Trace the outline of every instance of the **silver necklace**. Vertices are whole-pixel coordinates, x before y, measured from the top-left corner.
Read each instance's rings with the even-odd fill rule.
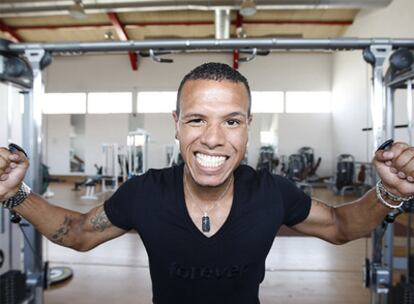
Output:
[[[202,230],[205,234],[206,233],[210,232],[211,227],[211,223],[210,219],[209,214],[218,204],[219,201],[224,197],[233,181],[233,176],[231,176],[231,179],[228,184],[226,188],[223,192],[210,208],[206,211],[201,208],[197,203],[193,195],[186,182],[186,178],[184,178],[184,182],[185,188],[190,196],[194,200],[195,204],[202,213],[203,214],[202,219]]]

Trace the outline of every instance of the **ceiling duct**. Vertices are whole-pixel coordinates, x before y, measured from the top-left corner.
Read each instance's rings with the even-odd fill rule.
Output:
[[[218,9],[239,10],[242,1],[228,0],[217,1],[205,0],[149,0],[145,1],[139,0],[122,1],[94,0],[82,0],[83,6],[86,14],[113,12],[155,11],[199,10],[214,10]],[[361,9],[366,8],[371,9],[385,7],[393,1],[391,0],[261,0],[256,3],[257,11],[264,10],[303,9]],[[4,0],[0,2],[0,17],[25,16],[57,15],[68,14],[69,9],[73,5],[73,1],[57,1],[39,0],[35,1],[21,0]]]
[[[215,38],[218,39],[229,39],[230,37],[230,10],[226,9],[216,9],[215,12]]]

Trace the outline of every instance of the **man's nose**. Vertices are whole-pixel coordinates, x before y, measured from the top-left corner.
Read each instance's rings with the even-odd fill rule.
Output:
[[[218,124],[212,124],[207,126],[206,126],[200,139],[202,144],[206,145],[209,149],[213,149],[217,147],[217,146],[221,146],[224,145],[225,141],[225,133],[221,126]]]

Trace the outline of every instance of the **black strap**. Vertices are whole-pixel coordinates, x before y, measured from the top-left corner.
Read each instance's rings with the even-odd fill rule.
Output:
[[[377,151],[382,150],[386,150],[391,147],[394,141],[393,139],[390,139],[388,140],[383,143],[378,147]]]
[[[12,153],[16,153],[18,151],[22,152],[26,157],[28,157],[27,154],[24,149],[17,145],[18,144],[10,143],[8,146],[9,151]]]

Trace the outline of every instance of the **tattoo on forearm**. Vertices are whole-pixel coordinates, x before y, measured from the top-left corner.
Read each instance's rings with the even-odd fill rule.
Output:
[[[64,221],[52,236],[51,238],[52,240],[53,241],[59,244],[63,244],[63,238],[68,234],[70,225],[71,225],[73,221],[69,216],[65,215],[64,220]]]
[[[96,214],[91,219],[91,223],[93,227],[96,231],[103,232],[103,231],[111,226],[111,224],[109,220],[106,215],[105,211],[104,211],[103,207],[102,207],[98,209]]]

